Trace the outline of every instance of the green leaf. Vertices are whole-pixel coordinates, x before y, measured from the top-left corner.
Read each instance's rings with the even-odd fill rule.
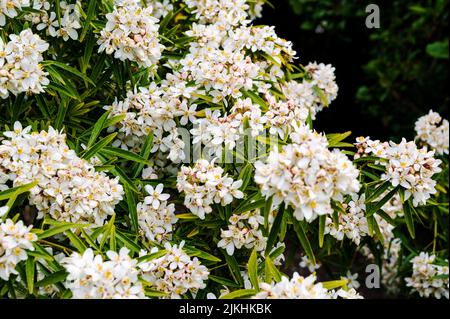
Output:
[[[66,230],[70,230],[76,228],[80,228],[89,226],[90,224],[70,223],[62,223],[64,224],[54,227],[52,227],[38,235],[38,239],[43,239],[54,236],[54,235],[65,232]]]
[[[225,258],[226,262],[227,265],[234,280],[241,286],[243,286],[243,279],[240,272],[239,265],[234,256],[229,256],[227,252],[223,249],[221,250]]]
[[[240,289],[242,290],[237,290],[227,294],[219,298],[220,299],[243,299],[248,298],[254,296],[257,292],[256,290],[250,289]]]
[[[345,286],[347,283],[348,282],[344,279],[340,279],[342,280],[338,280],[323,282],[322,284],[324,288],[329,290],[339,288]]]
[[[90,26],[90,24],[95,14],[95,12],[97,0],[90,0],[89,2],[86,19],[84,23],[83,22],[83,27],[82,32],[80,36],[79,41],[82,42],[88,31]]]
[[[94,143],[100,134],[101,132],[105,127],[105,123],[109,115],[109,112],[105,112],[97,121],[94,126],[87,145],[87,148],[90,148]]]
[[[120,148],[112,147],[104,147],[101,149],[101,153],[105,155],[116,156],[125,159],[130,160],[136,163],[149,164],[148,160],[134,153]]]
[[[344,139],[351,135],[352,131],[348,131],[344,133],[341,133],[327,134],[328,144],[329,147],[337,147],[338,143],[342,142]]]
[[[242,180],[243,182],[240,190],[244,192],[248,185],[251,180],[252,176],[253,168],[252,164],[248,163],[242,168],[242,169],[238,177],[238,180]]]
[[[257,254],[257,252],[255,248],[252,252],[248,261],[247,268],[250,281],[255,289],[259,291],[258,271]]]
[[[366,202],[371,202],[379,198],[391,185],[390,181],[385,181],[373,191],[367,199],[366,197]]]
[[[61,270],[56,272],[55,272],[47,276],[43,279],[39,281],[36,283],[36,287],[43,287],[54,284],[64,281],[67,276],[67,274],[65,270]]]
[[[234,211],[233,210],[233,214],[240,214],[245,212],[254,210],[265,206],[266,201],[265,199],[261,199],[256,201],[247,203],[239,207]]]
[[[405,220],[408,230],[410,234],[413,239],[415,238],[415,228],[413,219],[413,215],[414,209],[411,204],[409,200],[403,204],[403,208]]]
[[[94,86],[95,86],[95,83],[87,76],[78,70],[61,62],[53,60],[47,60],[40,63],[44,66],[49,65],[54,66],[69,72],[76,76],[80,78],[84,81],[88,82]]]
[[[100,244],[100,248],[101,250],[109,237],[110,237],[112,229],[114,226],[115,218],[115,214],[113,214],[111,218],[107,224],[103,233]]]
[[[69,230],[67,230],[65,234],[69,239],[72,244],[78,251],[78,252],[83,253],[87,248],[86,246],[80,238],[71,231]]]
[[[117,135],[117,131],[103,138],[89,148],[87,148],[83,154],[82,158],[86,159],[87,160],[94,156],[95,155],[103,148],[107,145],[111,143]]]
[[[400,187],[399,185],[392,190],[385,196],[379,201],[375,203],[375,204],[366,202],[367,209],[366,214],[366,216],[371,216],[375,213],[379,211],[398,191]]]
[[[143,159],[148,160],[149,156],[150,156],[153,143],[153,141],[154,135],[152,131],[150,134],[148,134],[145,141],[140,154]],[[134,172],[133,177],[136,178],[138,177],[144,167],[144,163],[136,163],[134,168],[133,170]]]
[[[260,106],[262,111],[267,111],[268,109],[268,105],[265,100],[255,93],[251,91],[245,91],[243,92],[244,96],[249,97],[252,101]]]
[[[284,203],[279,206],[279,207],[277,215],[274,221],[268,238],[266,247],[265,251],[265,255],[268,256],[268,255],[273,248],[276,243],[278,235],[280,230],[284,212]]]
[[[267,232],[269,232],[269,217],[271,213],[271,211],[273,200],[273,195],[266,200],[266,203],[264,207],[264,227]]]
[[[319,233],[318,231],[319,237],[319,247],[322,248],[323,246],[325,230],[325,226],[326,216],[324,215],[320,215],[319,218]]]
[[[449,59],[449,43],[448,39],[446,39],[448,40],[435,42],[427,45],[426,50],[427,54],[437,59]]]
[[[167,254],[167,251],[165,250],[160,250],[154,253],[143,256],[138,258],[138,263],[141,263],[150,261],[162,257]]]
[[[194,247],[185,245],[183,248],[183,249],[186,253],[187,254],[192,257],[198,257],[198,258],[214,262],[220,262],[221,260],[213,255]]]
[[[218,283],[227,287],[239,288],[240,287],[237,283],[226,278],[217,276],[209,275],[208,278],[209,279],[213,281]]]
[[[272,259],[268,256],[266,256],[264,265],[265,267],[265,281],[269,283],[272,282],[272,279],[275,279],[276,282],[279,282],[281,280],[282,276],[278,269],[276,267],[273,263]]]
[[[26,261],[26,277],[28,292],[29,294],[33,294],[34,290],[34,286],[35,268],[35,259],[33,258],[28,258]]]
[[[7,190],[0,192],[0,200],[4,200],[8,199],[15,194],[16,196],[29,191],[30,190],[39,183],[37,182],[39,181],[34,181],[30,183],[29,183],[19,186],[7,189]]]
[[[294,217],[293,220],[294,229],[296,233],[301,245],[305,251],[306,254],[310,260],[313,264],[316,264],[316,262],[314,254],[309,241],[307,237],[301,221],[297,221]]]
[[[138,244],[137,244],[124,233],[118,230],[116,230],[116,235],[117,239],[130,249],[132,251],[136,253],[139,253],[141,249]]]
[[[128,186],[129,185],[124,185],[125,195],[127,202],[131,223],[134,231],[137,233],[139,229],[137,211],[136,201],[134,193],[131,190]]]

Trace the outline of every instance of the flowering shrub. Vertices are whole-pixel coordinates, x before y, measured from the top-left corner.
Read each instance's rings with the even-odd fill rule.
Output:
[[[330,134],[314,131],[314,121],[322,109],[329,106],[338,95],[333,66],[320,63],[299,64],[291,43],[278,37],[273,27],[257,25],[264,1],[231,0],[185,1],[125,0],[80,2],[76,1],[0,1],[0,103],[1,115],[0,165],[0,295],[4,297],[112,298],[356,298],[364,298],[363,282],[357,280],[368,264],[378,265],[382,288],[395,295],[410,294],[423,297],[448,297],[448,122],[432,111],[416,121],[416,139],[383,142],[366,137],[349,138],[351,132]],[[301,260],[295,273],[287,268],[297,257]]]

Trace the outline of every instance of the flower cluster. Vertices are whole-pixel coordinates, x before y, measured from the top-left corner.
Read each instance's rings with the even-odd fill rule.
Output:
[[[98,40],[99,48],[99,52],[105,51],[108,54],[114,54],[115,59],[135,61],[140,67],[152,67],[158,62],[165,47],[159,42],[158,21],[152,14],[152,8],[142,8],[139,0],[116,0],[113,12],[106,14],[107,22],[105,27],[101,32]]]
[[[426,143],[440,155],[449,154],[449,121],[443,118],[437,113],[430,110],[428,114],[419,118],[415,124],[415,130],[417,134],[417,139]]]
[[[217,247],[226,249],[226,250],[229,255],[233,255],[235,249],[240,249],[243,247],[250,249],[256,248],[257,251],[261,251],[265,249],[267,241],[267,238],[263,236],[260,225],[264,225],[264,217],[261,215],[259,210],[255,210],[239,214],[233,214],[230,218],[228,228],[227,230],[221,230],[221,240],[219,241]]]
[[[265,162],[259,161],[255,163],[255,182],[261,186],[261,192],[267,197],[273,196],[274,204],[285,203],[294,209],[294,216],[298,219],[310,222],[320,215],[327,215],[332,213],[331,200],[342,200],[344,195],[353,193],[358,191],[360,186],[358,179],[359,172],[344,154],[336,150],[332,151],[328,150],[326,137],[310,130],[307,126],[301,126],[296,128],[295,132],[291,134],[292,143],[282,147],[282,151],[272,150]]]
[[[181,242],[178,246],[165,243],[164,248],[166,252],[164,256],[146,262],[142,262],[139,266],[142,272],[142,278],[150,284],[155,289],[161,292],[166,293],[168,298],[179,298],[188,291],[195,294],[198,290],[207,287],[205,282],[208,278],[209,272],[207,268],[200,264],[199,260],[195,257],[191,259],[183,250],[184,242]],[[155,248],[150,253],[155,253],[159,250]]]
[[[266,117],[262,115],[260,107],[252,102],[248,97],[247,99],[238,99],[231,109],[230,115],[224,117],[220,117],[220,111],[216,110],[212,113],[210,109],[205,109],[205,118],[199,118],[194,121],[194,128],[190,130],[193,137],[193,145],[200,143],[205,146],[205,150],[209,155],[221,158],[224,151],[228,151],[234,149],[238,143],[242,142],[244,136],[246,133],[244,127],[244,120],[248,121],[250,133],[253,137],[257,136],[264,128],[264,124],[266,121]]]
[[[138,279],[139,271],[137,267],[137,260],[130,258],[128,249],[124,247],[120,249],[119,253],[110,250],[106,254],[110,260],[104,261],[101,255],[94,255],[93,249],[89,248],[81,255],[78,253],[74,253],[70,256],[63,259],[62,264],[68,273],[65,283],[65,286],[72,291],[72,298],[79,299],[140,299],[145,298],[144,291],[142,285]]]
[[[22,7],[28,7],[30,4],[30,0],[1,0],[0,3],[0,26],[4,26],[6,23],[6,17],[10,18],[14,18],[18,15],[21,10]]]
[[[192,11],[202,24],[211,23],[219,25],[223,28],[248,23],[249,16],[247,11],[251,8],[247,3],[247,0],[208,0],[204,1],[196,0],[187,0],[186,5],[193,10]]]
[[[49,45],[37,35],[33,34],[31,29],[24,29],[19,35],[13,34],[9,35],[10,41],[5,44],[0,37],[0,98],[4,99],[8,97],[10,92],[16,95],[23,92],[30,93],[40,93],[44,91],[43,89],[49,82],[46,76],[48,74],[42,70],[42,66],[39,63],[43,60],[42,53],[48,49]]]
[[[77,1],[78,2],[72,4],[65,1],[59,3],[60,16],[59,20],[55,9],[51,7],[50,1],[45,0],[32,0],[31,8],[34,11],[24,16],[25,19],[35,25],[37,30],[40,31],[46,29],[47,34],[53,37],[59,37],[66,41],[70,39],[75,40],[79,39],[77,30],[81,28],[80,18],[81,14],[79,10],[81,3]]]
[[[78,157],[74,151],[69,149],[65,141],[66,136],[51,127],[47,131],[31,132],[31,126],[22,129],[21,123],[15,122],[13,131],[3,132],[7,139],[3,140],[0,146],[0,171],[8,175],[13,182],[13,186],[19,186],[37,181],[37,185],[31,189],[29,198],[30,204],[35,205],[39,212],[41,218],[45,213],[57,220],[71,222],[85,222],[101,226],[109,214],[113,215],[115,205],[122,201],[123,189],[116,178],[111,180],[104,172],[96,172],[94,166],[83,159]]]
[[[421,297],[428,298],[432,296],[439,299],[442,297],[449,299],[449,271],[448,260],[445,260],[446,266],[435,264],[436,255],[430,255],[426,252],[422,252],[411,260],[413,267],[413,272],[411,277],[405,278],[406,285],[412,289],[412,292],[418,292]]]
[[[8,219],[4,222],[0,223],[0,279],[8,280],[11,274],[18,274],[15,269],[17,264],[22,261],[27,259],[27,254],[26,250],[34,250],[32,242],[37,241],[37,236],[30,232],[32,226],[25,227],[22,221],[15,223],[12,220]]]
[[[127,92],[127,97],[122,101],[115,101],[112,105],[103,107],[110,112],[110,116],[125,115],[125,119],[119,123],[117,127],[111,127],[110,131],[117,129],[119,133],[118,138],[113,145],[126,149],[130,148],[135,151],[139,150],[147,135],[152,132],[154,137],[152,152],[169,152],[168,157],[171,161],[176,162],[185,159],[184,148],[185,144],[179,135],[174,118],[175,115],[183,116],[180,121],[184,123],[183,119],[184,115],[187,122],[189,116],[192,120],[195,113],[195,106],[188,108],[186,100],[171,87],[173,80],[169,76],[168,79],[162,82],[160,86],[153,83],[149,88],[142,88]]]
[[[370,137],[360,137],[355,144],[358,149],[357,157],[365,156],[371,154],[380,158],[379,164],[386,167],[386,171],[381,177],[382,180],[388,180],[395,187],[399,185],[405,189],[405,201],[412,196],[413,205],[416,206],[425,204],[432,194],[436,194],[436,181],[431,178],[435,175],[443,170],[440,167],[442,160],[434,158],[435,151],[430,151],[425,147],[419,149],[415,143],[411,141],[407,142],[404,137],[400,143],[388,142],[381,142],[378,140],[371,140]]]
[[[234,198],[243,198],[243,193],[239,189],[242,184],[242,180],[235,181],[230,177],[227,174],[223,175],[224,171],[220,166],[215,165],[214,161],[210,162],[203,159],[196,162],[194,167],[182,166],[177,177],[177,185],[178,191],[183,192],[185,196],[184,204],[190,211],[201,219],[205,219],[205,214],[211,213],[212,209],[211,205],[215,203],[224,206],[230,204]]]
[[[348,299],[363,299],[354,289],[350,289],[347,291],[340,289],[337,291],[326,289],[322,283],[316,283],[317,279],[315,275],[311,275],[305,278],[296,273],[294,273],[292,278],[282,277],[280,282],[274,284],[260,283],[260,292],[255,295],[254,299],[335,299],[339,298]]]
[[[149,185],[145,185],[145,190],[150,195],[145,197],[143,202],[137,204],[137,211],[139,227],[147,239],[151,241],[161,242],[170,241],[172,238],[172,234],[173,226],[178,220],[175,214],[175,208],[174,204],[168,204],[167,201],[170,195],[162,193],[163,188],[163,184],[159,184],[154,188]]]

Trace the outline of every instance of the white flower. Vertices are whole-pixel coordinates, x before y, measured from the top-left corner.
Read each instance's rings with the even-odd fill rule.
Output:
[[[147,68],[155,66],[161,57],[164,46],[159,43],[158,20],[152,14],[152,7],[143,8],[138,0],[122,1],[116,0],[113,12],[106,14],[107,22],[105,27],[100,33],[100,38],[98,39],[99,49],[99,53],[104,51],[108,54],[114,54],[114,58],[122,60],[129,60],[137,62],[139,66]]]
[[[181,242],[179,246],[165,243],[164,248],[167,252],[164,256],[139,264],[143,279],[150,284],[152,288],[167,294],[166,298],[179,298],[188,291],[190,291],[195,294],[198,290],[206,287],[206,283],[209,273],[208,269],[200,263],[195,256],[192,260],[183,250],[184,242]],[[155,253],[159,250],[155,249],[150,252]],[[141,256],[145,256],[146,252],[141,252]]]
[[[221,229],[221,239],[217,245],[220,248],[224,248],[231,257],[236,249],[240,249],[244,247],[248,249],[256,248],[257,251],[262,251],[266,248],[267,238],[263,236],[262,231],[259,227],[264,224],[264,217],[261,215],[259,210],[254,210],[237,215],[235,214],[230,217],[229,222],[228,229],[226,230]]]
[[[305,255],[301,257],[301,261],[298,265],[302,268],[308,268],[309,272],[312,273],[313,273],[321,267],[320,263],[316,262],[315,264],[308,258],[309,257]]]
[[[85,160],[78,157],[74,151],[69,149],[66,143],[66,136],[49,127],[48,131],[30,132],[30,126],[23,129],[20,123],[16,122],[13,131],[3,133],[7,137],[0,146],[0,172],[7,174],[13,182],[13,186],[19,186],[37,181],[37,185],[30,190],[29,201],[31,205],[35,205],[39,213],[38,218],[42,218],[44,214],[48,214],[53,218],[57,220],[78,223],[90,223],[97,226],[102,226],[108,215],[113,215],[115,205],[122,201],[123,189],[116,178],[111,180],[104,172],[96,172],[93,165]]]
[[[0,26],[4,26],[6,23],[6,17],[10,18],[14,18],[18,15],[22,8],[23,7],[27,7],[31,4],[29,0],[1,0],[0,3]]]
[[[435,263],[436,255],[430,255],[426,252],[422,252],[410,261],[413,265],[413,271],[412,276],[405,278],[407,287],[411,287],[411,292],[418,292],[420,296],[426,298],[433,297],[438,299],[443,298],[449,299],[449,273],[448,260],[445,260],[446,266],[439,265]]]
[[[322,283],[317,283],[315,274],[304,278],[295,272],[292,278],[282,277],[280,282],[276,283],[277,284],[260,283],[260,291],[252,298],[257,299],[337,299],[338,297],[345,298],[363,298],[357,294],[354,290],[350,291],[346,294],[339,291],[327,290]]]
[[[342,277],[347,281],[347,287],[350,289],[358,289],[360,286],[359,282],[357,281],[358,275],[358,273],[352,274],[348,269],[346,276]]]
[[[9,211],[9,207],[7,206],[3,206],[1,207],[0,208],[0,217],[2,217]]]
[[[167,201],[170,195],[166,194],[162,194],[163,184],[159,184],[155,188],[146,184],[145,189],[150,196],[145,197],[143,203],[138,203],[137,208],[138,220],[139,226],[148,240],[160,242],[170,241],[172,238],[171,234],[173,230],[173,224],[177,223],[177,218],[175,214],[175,208],[174,204],[168,204]]]
[[[34,249],[32,242],[37,241],[37,236],[33,233],[30,232],[32,226],[25,227],[22,221],[15,223],[10,219],[5,220],[7,221],[0,223],[0,279],[7,281],[11,274],[19,274],[15,269],[18,263],[27,259],[27,250],[33,251]]]
[[[48,74],[42,70],[42,66],[39,63],[43,61],[42,53],[46,51],[49,47],[48,43],[42,40],[39,36],[32,33],[31,29],[24,29],[19,35],[9,34],[10,41],[5,44],[0,38],[0,98],[7,98],[10,92],[15,95],[25,92],[37,94],[43,92],[45,87],[49,82],[46,76]]]
[[[137,268],[137,260],[130,258],[128,249],[124,247],[120,249],[119,254],[113,251],[109,251],[106,253],[109,259],[108,261],[104,261],[101,255],[94,255],[93,249],[89,248],[81,255],[75,252],[70,256],[63,259],[61,263],[69,274],[66,279],[65,286],[72,291],[72,298],[77,299],[141,299],[145,298],[143,287],[138,278],[139,272]]]
[[[239,189],[242,184],[242,180],[235,181],[230,177],[227,174],[223,175],[223,169],[212,161],[211,163],[203,159],[196,162],[194,167],[182,166],[177,178],[177,185],[178,191],[183,192],[185,196],[184,204],[190,211],[201,219],[205,219],[205,214],[211,213],[212,209],[211,205],[214,203],[219,203],[223,206],[230,204],[234,198],[243,198],[244,194]]]
[[[416,138],[426,143],[440,155],[449,154],[449,121],[443,118],[437,113],[430,110],[428,114],[419,118],[415,124],[415,130],[417,134]]]
[[[158,209],[160,205],[160,203],[168,200],[170,196],[169,194],[164,194],[162,193],[163,189],[163,184],[159,184],[154,188],[150,185],[146,185],[145,188],[146,192],[150,195],[145,198],[144,202],[145,204],[153,206],[154,209]]]
[[[267,198],[273,196],[273,202],[277,205],[282,202],[294,208],[294,215],[297,219],[311,222],[319,215],[328,215],[332,214],[331,199],[342,201],[344,195],[357,192],[360,186],[358,179],[359,172],[348,159],[345,155],[336,150],[332,151],[328,150],[326,137],[310,130],[307,126],[301,125],[290,135],[292,143],[282,147],[281,153],[276,150],[271,151],[266,161],[256,161],[255,182],[260,185],[262,194]]]

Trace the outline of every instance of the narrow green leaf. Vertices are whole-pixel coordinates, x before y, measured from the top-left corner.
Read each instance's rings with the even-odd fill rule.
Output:
[[[35,268],[35,259],[33,258],[28,258],[26,261],[26,277],[28,293],[31,294],[33,294],[34,290],[34,286]]]
[[[103,148],[107,145],[111,143],[117,135],[117,131],[103,138],[89,148],[86,149],[82,157],[87,160],[94,156],[95,155]]]
[[[294,229],[296,233],[301,245],[305,251],[306,254],[310,260],[313,264],[316,264],[314,253],[312,249],[309,241],[306,235],[305,229],[304,229],[301,221],[297,221],[294,217],[293,221]]]
[[[133,231],[137,233],[139,229],[137,211],[136,201],[134,192],[132,192],[128,185],[124,185],[125,194],[129,211],[131,223],[133,227]]]
[[[87,76],[78,70],[70,66],[58,61],[52,60],[47,60],[40,63],[45,66],[48,65],[55,66],[59,68],[69,72],[87,82],[88,82],[94,86],[95,86],[95,83]]]
[[[94,143],[100,134],[101,132],[105,127],[105,123],[109,115],[109,112],[106,112],[102,114],[102,115],[97,121],[94,126],[87,145],[87,148],[90,148]]]
[[[237,290],[227,294],[219,298],[220,299],[243,299],[248,298],[254,296],[257,292],[256,290],[248,289],[240,289],[242,290]]]
[[[413,211],[414,209],[411,204],[410,201],[406,201],[403,205],[403,208],[405,220],[408,230],[410,234],[413,239],[415,238],[415,228],[413,218]]]
[[[267,256],[273,248],[276,243],[279,233],[284,212],[284,203],[282,203],[279,207],[277,215],[274,221],[268,238],[265,253],[266,257]]]
[[[61,270],[56,272],[55,272],[47,276],[43,279],[39,281],[36,283],[36,287],[43,287],[54,284],[64,281],[67,276],[67,274],[65,270]]]
[[[325,225],[326,217],[325,215],[321,215],[320,217],[319,215],[319,247],[322,248],[323,246],[325,231]]]
[[[116,156],[125,159],[130,160],[136,163],[149,164],[148,160],[130,151],[124,150],[120,148],[112,147],[103,147],[100,152],[104,154],[105,155]]]
[[[258,269],[257,256],[257,252],[255,248],[252,252],[248,261],[247,268],[250,281],[255,289],[259,291]]]

